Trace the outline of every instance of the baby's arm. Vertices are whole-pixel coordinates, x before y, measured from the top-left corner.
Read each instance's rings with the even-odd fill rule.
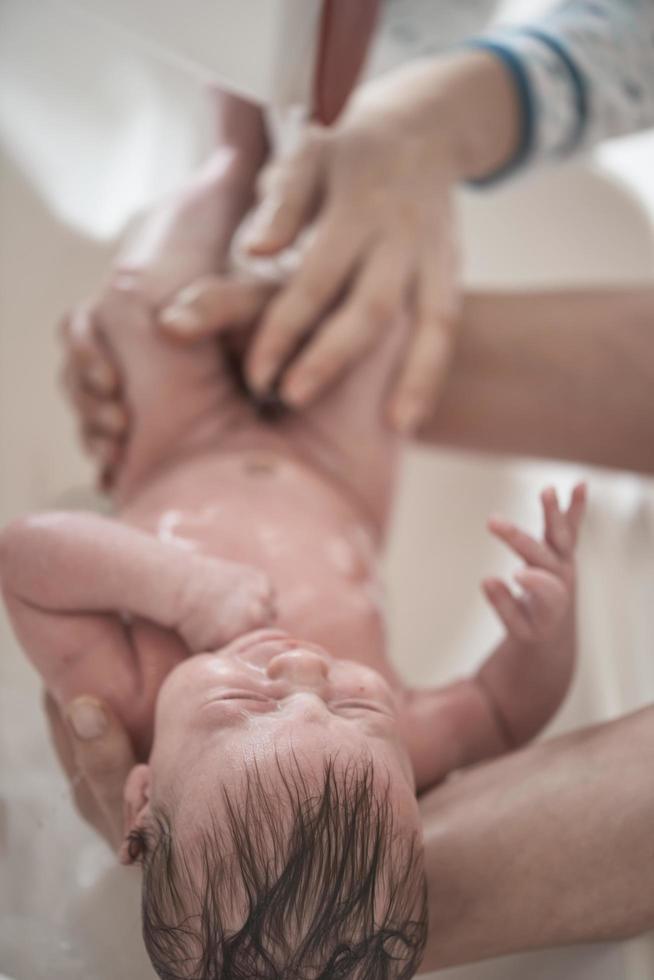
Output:
[[[220,647],[239,634],[268,623],[272,616],[271,590],[265,576],[254,569],[232,562],[225,562],[183,550],[113,520],[82,513],[52,513],[15,521],[0,534],[0,580],[8,605],[22,604],[35,612],[58,614],[124,613],[143,618],[178,633],[192,652]]]
[[[488,579],[483,584],[484,591],[506,628],[506,635],[477,673],[476,681],[486,693],[510,747],[519,746],[537,734],[558,709],[568,689],[573,675],[576,649],[575,596],[575,550],[579,528],[585,507],[585,484],[575,486],[567,511],[561,511],[554,488],[547,488],[541,496],[544,518],[544,539],[538,540],[506,521],[493,517],[489,523],[490,530],[524,560],[526,567],[516,573],[515,579],[522,591],[518,597],[500,579]]]
[[[419,789],[424,790],[441,781],[451,771],[517,747],[532,738],[556,712],[568,689],[575,664],[575,578],[574,555],[578,531],[585,505],[585,486],[576,486],[567,512],[560,511],[554,489],[546,489],[541,497],[545,522],[544,538],[540,542],[515,526],[495,517],[488,523],[491,531],[527,563],[514,577],[523,591],[517,598],[499,578],[484,581],[484,591],[506,628],[506,635],[474,676],[431,692],[413,692],[409,741]]]

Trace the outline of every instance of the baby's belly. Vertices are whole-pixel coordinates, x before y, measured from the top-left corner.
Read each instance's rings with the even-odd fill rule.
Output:
[[[333,655],[358,660],[378,667],[379,650],[383,648],[381,611],[376,575],[376,546],[373,532],[358,509],[320,477],[302,465],[272,452],[253,451],[229,455],[209,455],[189,461],[168,473],[140,494],[122,514],[124,519],[177,546],[255,566],[270,575],[277,596],[278,624],[301,638],[325,646]]]

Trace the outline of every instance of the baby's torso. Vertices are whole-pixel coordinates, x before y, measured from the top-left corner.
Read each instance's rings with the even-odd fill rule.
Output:
[[[122,367],[123,384],[130,416],[130,441],[114,497],[120,518],[181,547],[254,565],[269,574],[277,592],[278,624],[299,637],[325,646],[333,655],[365,663],[396,679],[383,654],[385,648],[375,561],[392,502],[397,443],[383,422],[381,405],[402,331],[391,332],[372,355],[311,409],[298,416],[284,411],[273,419],[262,418],[240,386],[224,352],[212,341],[184,350],[159,337],[147,312],[128,302],[109,341]],[[157,692],[167,672],[188,653],[179,639],[145,622],[121,622],[120,671],[90,686],[90,667],[59,681],[62,702],[81,692],[106,697],[124,718],[142,748],[148,744]]]
[[[362,629],[367,628],[366,615],[377,619],[380,608],[377,579],[378,535],[362,513],[327,482],[303,465],[270,449],[255,449],[233,453],[208,453],[171,469],[143,489],[121,512],[122,519],[182,549],[191,549],[210,556],[250,564],[266,572],[274,585],[279,626],[301,637],[326,646],[338,645],[335,654],[346,658],[371,656],[368,641],[362,645]]]
[[[301,640],[320,644],[336,657],[356,660],[380,671],[394,685],[398,679],[385,657],[384,619],[377,570],[378,535],[359,509],[332,486],[305,466],[266,448],[230,454],[206,453],[171,467],[142,489],[121,511],[119,518],[178,547],[255,566],[268,574],[276,592],[277,624]],[[89,649],[86,658],[58,680],[56,694],[62,704],[85,692],[107,700],[126,723],[141,758],[148,755],[157,694],[165,677],[189,652],[179,636],[140,620],[128,620],[119,614],[107,619],[103,651]]]

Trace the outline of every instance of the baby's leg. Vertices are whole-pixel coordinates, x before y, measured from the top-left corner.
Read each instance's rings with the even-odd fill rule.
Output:
[[[186,345],[170,341],[159,329],[152,310],[133,296],[114,290],[105,306],[102,333],[122,375],[122,392],[130,417],[127,451],[115,485],[119,499],[123,499],[159,466],[193,449],[218,445],[222,434],[245,425],[268,439],[273,428],[299,453],[345,485],[379,523],[383,523],[391,499],[397,441],[383,421],[383,403],[406,332],[406,323],[390,324],[385,339],[345,377],[308,410],[298,413],[283,410],[273,421],[259,418],[227,367],[223,350],[214,336]],[[194,292],[196,309],[201,309],[208,322],[221,316],[229,305],[223,294],[230,280],[206,278],[189,288]],[[75,364],[71,355],[71,367],[74,374]]]
[[[216,341],[212,338],[187,348],[166,339],[157,327],[154,310],[147,304],[132,294],[113,289],[103,308],[102,336],[114,359],[120,375],[123,400],[129,416],[127,448],[115,484],[117,499],[123,500],[157,469],[185,454],[217,443],[226,430],[239,426],[253,413],[237,389]]]
[[[379,523],[384,524],[392,500],[400,440],[385,422],[384,408],[392,383],[397,362],[405,342],[408,325],[404,319],[388,325],[387,332],[378,345],[365,356],[338,382],[311,406],[288,417],[283,424],[290,438],[321,465],[329,467],[336,477],[361,499]]]
[[[277,431],[289,439],[292,447],[346,486],[379,522],[383,522],[391,497],[397,447],[397,441],[384,421],[384,405],[398,358],[406,341],[407,321],[397,320],[388,323],[385,335],[347,375],[307,409],[297,412],[280,407],[272,414]],[[178,339],[197,343],[204,337],[221,332],[240,323],[256,335],[257,327],[252,321],[262,310],[269,293],[262,289],[261,280],[240,281],[219,276],[200,279],[184,290],[177,300],[181,310],[192,317],[194,329],[188,337]],[[321,365],[330,356],[339,361],[339,351],[333,347],[333,332],[329,332],[331,349],[322,348]],[[242,291],[242,317],[235,309],[233,288],[237,284]],[[242,361],[246,360],[250,345],[243,334],[237,340]],[[322,325],[330,320],[328,311],[316,328],[319,335]]]

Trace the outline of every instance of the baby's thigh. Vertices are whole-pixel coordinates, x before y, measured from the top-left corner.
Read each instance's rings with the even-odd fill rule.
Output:
[[[397,319],[373,349],[353,366],[347,374],[291,424],[320,451],[321,446],[333,451],[342,470],[342,475],[350,484],[360,489],[377,511],[385,511],[390,503],[393,481],[398,455],[399,441],[386,422],[385,407],[397,367],[399,357],[406,343],[408,325],[405,319]]]
[[[174,344],[159,332],[152,310],[135,296],[116,291],[104,305],[103,334],[119,365],[124,396],[129,416],[129,438],[125,460],[118,482],[118,492],[127,491],[160,465],[219,435],[227,420],[241,410],[242,400],[227,371],[217,343],[212,339],[188,348]]]

